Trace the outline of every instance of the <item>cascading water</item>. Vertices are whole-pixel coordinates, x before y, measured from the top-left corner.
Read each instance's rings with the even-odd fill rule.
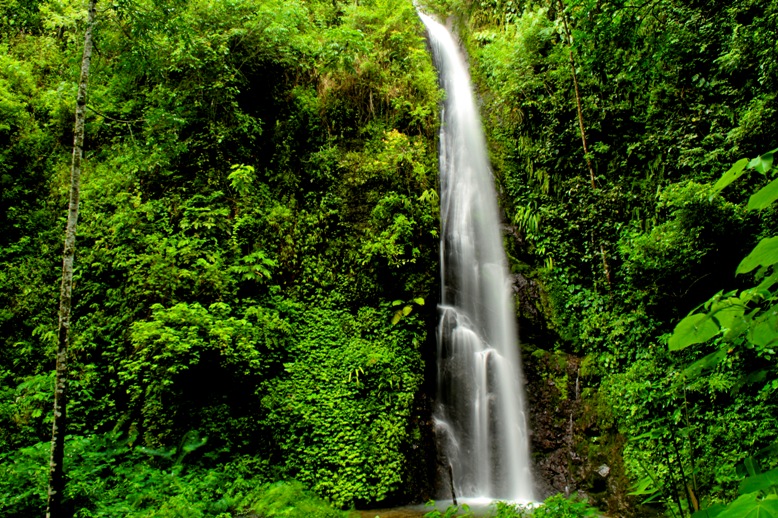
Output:
[[[438,390],[435,412],[436,431],[443,460],[452,469],[444,469],[442,477],[451,477],[456,497],[521,501],[533,501],[533,486],[529,463],[528,430],[525,419],[518,340],[506,258],[503,250],[495,191],[483,133],[465,63],[449,31],[431,18],[420,13],[428,32],[442,86],[446,93],[441,119],[440,147],[441,253],[442,298],[438,331]],[[449,488],[448,480],[440,487]]]

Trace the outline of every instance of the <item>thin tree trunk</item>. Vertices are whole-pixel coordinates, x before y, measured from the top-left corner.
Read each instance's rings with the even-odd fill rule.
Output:
[[[579,86],[577,79],[576,68],[573,54],[572,45],[573,45],[571,32],[569,28],[562,0],[559,0],[560,8],[565,30],[569,52],[569,59],[571,66],[577,110],[579,127],[585,159],[587,164],[590,175],[590,179],[592,188],[596,188],[595,176],[592,163],[588,153],[588,147],[585,133],[581,99],[580,95]]]
[[[668,474],[672,485],[670,498],[675,497],[675,501],[678,508],[679,518],[684,516],[681,500],[679,495],[677,491],[678,485],[676,481],[676,477],[673,468],[673,466],[670,461],[669,455],[665,449],[664,451],[664,455],[668,468]],[[668,505],[668,510],[670,507]]]
[[[448,464],[448,468],[449,480],[450,490],[452,497],[453,505],[457,507],[457,499],[455,491],[454,483],[453,478],[453,468],[451,463]]]
[[[684,487],[688,508],[690,510],[690,514],[699,510],[699,505],[694,491],[685,474],[685,470],[683,466],[683,461],[677,443],[675,434],[671,432],[671,440],[678,460],[678,464],[682,479],[683,489]]]
[[[561,15],[566,35],[569,52],[569,59],[572,73],[577,110],[578,122],[584,155],[585,160],[589,171],[591,186],[593,190],[597,188],[593,166],[588,150],[588,146],[585,132],[585,128],[582,109],[582,105],[579,86],[577,79],[576,68],[573,52],[573,42],[562,0],[558,0]],[[610,269],[604,247],[601,243],[600,250],[605,278],[609,289],[612,282]]]
[[[684,387],[684,415],[686,423],[687,433],[686,435],[688,440],[690,451],[690,459],[692,467],[691,474],[692,472],[692,481],[695,494],[699,494],[699,490],[696,479],[697,463],[694,448],[692,441],[691,427],[689,419],[688,406],[686,394],[686,390]]]
[[[64,453],[64,440],[66,428],[67,386],[67,361],[72,293],[73,264],[75,251],[75,241],[79,208],[80,180],[83,150],[87,83],[92,52],[92,31],[94,23],[96,0],[90,0],[76,107],[69,207],[64,245],[59,314],[58,345],[56,360],[56,374],[54,408],[49,475],[47,518],[58,518],[65,515],[62,499],[65,482],[63,467]]]

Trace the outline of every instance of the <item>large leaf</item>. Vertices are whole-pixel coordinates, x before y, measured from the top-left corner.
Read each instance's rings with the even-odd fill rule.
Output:
[[[735,163],[716,183],[714,186],[714,192],[719,192],[745,173],[745,166],[749,164],[749,160],[745,158]]]
[[[681,372],[685,378],[696,378],[701,372],[714,366],[721,362],[727,356],[726,349],[721,348],[694,362]]]
[[[692,514],[691,518],[714,518],[720,515],[726,508],[723,504],[717,503],[705,509],[700,510]]]
[[[743,495],[727,506],[725,510],[716,516],[719,518],[778,518],[778,495],[769,495],[763,499],[759,499],[759,493],[756,492]]]
[[[765,208],[777,200],[778,200],[778,178],[776,178],[750,197],[747,208],[749,210],[759,210]]]
[[[732,329],[740,319],[742,320],[746,307],[740,299],[735,296],[730,298],[716,302],[711,309],[709,315],[718,326],[722,329]]]
[[[764,296],[769,296],[770,291],[775,284],[778,283],[778,269],[776,269],[772,274],[765,278],[759,285],[754,288],[757,293],[761,293]]]
[[[750,161],[748,165],[749,169],[753,168],[760,173],[765,174],[772,168],[773,162],[774,153],[778,152],[778,149],[776,149],[757,157]]]
[[[767,472],[747,477],[740,482],[739,493],[743,495],[759,491],[765,491],[774,486],[778,486],[778,469],[774,469]]]
[[[750,330],[749,337],[751,342],[758,346],[763,347],[778,345],[778,305],[775,305],[770,308],[756,320]]]
[[[749,272],[759,266],[768,266],[778,263],[778,236],[773,236],[775,237],[762,239],[752,251],[740,264],[737,269],[736,273],[740,274]]]
[[[718,334],[720,330],[716,324],[708,315],[698,313],[686,317],[675,328],[669,340],[668,345],[670,350],[680,350],[697,343],[703,343]]]
[[[743,464],[749,476],[753,477],[760,473],[759,463],[752,457],[746,457],[743,462]]]

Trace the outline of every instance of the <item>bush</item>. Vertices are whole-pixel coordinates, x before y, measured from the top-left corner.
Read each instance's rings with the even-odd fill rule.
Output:
[[[600,514],[598,510],[590,506],[586,501],[573,496],[567,498],[560,494],[557,494],[546,499],[543,504],[532,510],[532,518],[577,518],[596,517]]]
[[[287,482],[278,482],[263,486],[261,490],[246,497],[242,502],[241,506],[252,511],[265,518],[283,517],[288,518],[345,518],[349,513],[333,509],[331,505],[304,488],[302,484],[296,481]]]

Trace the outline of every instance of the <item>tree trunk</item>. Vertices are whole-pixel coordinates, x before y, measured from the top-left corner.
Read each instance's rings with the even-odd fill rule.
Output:
[[[559,3],[569,50],[569,59],[571,66],[577,110],[579,127],[585,159],[587,164],[590,175],[590,179],[592,188],[596,189],[595,177],[592,164],[588,152],[588,147],[585,133],[581,99],[580,95],[579,86],[577,79],[576,69],[572,48],[573,46],[572,35],[568,25],[566,13],[564,11],[564,6],[560,0]]]
[[[597,189],[592,161],[589,155],[582,109],[582,105],[579,86],[577,79],[576,68],[573,52],[573,44],[572,35],[568,23],[562,0],[559,1],[560,14],[562,18],[568,45],[569,53],[569,59],[571,67],[576,103],[579,128],[585,160],[587,165],[590,176],[590,182],[593,190]],[[600,248],[604,274],[609,290],[611,286],[611,273],[604,247],[601,243]]]
[[[92,31],[94,23],[96,0],[90,0],[76,107],[69,207],[64,245],[59,314],[58,345],[56,360],[56,375],[50,463],[47,512],[47,518],[58,518],[64,516],[62,497],[65,484],[63,467],[64,453],[64,439],[66,431],[67,383],[67,359],[71,308],[73,267],[80,192],[80,180],[83,150],[87,82],[92,52]]]

